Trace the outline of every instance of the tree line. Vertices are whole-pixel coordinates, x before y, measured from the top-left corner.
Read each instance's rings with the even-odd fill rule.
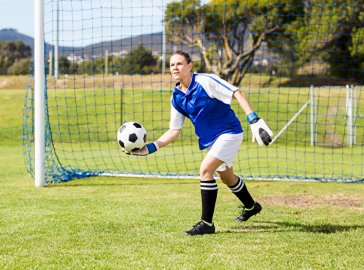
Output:
[[[128,52],[126,55],[122,56],[105,55],[98,57],[93,57],[90,59],[83,59],[80,61],[74,61],[70,60],[64,55],[59,56],[59,69],[62,74],[101,74],[106,72],[114,74],[140,74],[161,73],[161,63],[158,57],[154,56],[151,51],[142,45],[139,45]],[[47,67],[47,72],[50,66],[48,62]]]
[[[110,73],[129,74],[148,74],[161,72],[161,62],[157,57],[153,56],[152,52],[142,45],[139,45],[122,57],[108,56],[106,62],[104,57],[94,57],[90,59],[84,59],[81,61],[76,61],[70,60],[67,56],[62,54],[58,57],[59,61],[59,69],[62,74],[81,74],[85,73],[94,74],[100,74],[105,72],[107,64],[107,69]],[[26,45],[21,41],[0,41],[0,75],[24,75],[29,74],[32,61],[32,51],[30,47]],[[46,67],[46,72],[51,74],[50,68],[54,66],[54,58],[51,63],[47,60]]]

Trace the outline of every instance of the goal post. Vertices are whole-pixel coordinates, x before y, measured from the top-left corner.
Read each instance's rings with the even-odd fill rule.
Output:
[[[244,140],[234,161],[234,170],[245,179],[364,182],[364,92],[362,87],[357,87],[362,81],[363,68],[357,60],[363,52],[362,26],[351,20],[360,14],[360,7],[354,4],[337,2],[332,3],[309,1],[303,5],[299,2],[259,1],[254,6],[239,0],[220,1],[162,0],[137,1],[133,0],[80,1],[64,0],[35,0],[34,67],[29,77],[24,105],[23,130],[24,156],[28,170],[35,179],[35,186],[40,187],[48,184],[95,176],[109,176],[198,178],[199,164],[207,152],[199,150],[193,125],[186,119],[181,135],[176,141],[152,155],[139,157],[125,155],[120,149],[116,139],[117,129],[125,122],[133,121],[142,123],[146,129],[149,143],[154,141],[169,128],[170,98],[175,84],[168,72],[169,57],[174,50],[184,50],[192,56],[194,72],[215,74],[235,85],[245,93],[257,114],[267,123],[274,132],[273,143],[267,148],[251,143],[251,132],[244,113],[235,100],[230,104],[239,118],[244,132]],[[337,44],[337,35],[342,35],[342,25],[353,28],[345,34],[351,35],[352,44]],[[349,9],[342,5],[353,5]]]
[[[310,136],[310,142],[311,146],[314,146],[315,144],[315,123],[316,119],[315,114],[316,113],[314,99],[314,87],[312,84],[310,87],[310,95],[309,99],[310,103],[310,131],[311,129]]]
[[[347,92],[346,97],[346,110],[348,119],[347,124],[348,142],[347,142],[349,146],[353,146],[356,142],[356,138],[355,117],[356,110],[355,109],[355,90],[353,86],[351,85],[346,85]]]
[[[357,114],[357,102],[355,94],[355,87],[351,85],[347,85],[344,87],[333,87],[335,88],[346,89],[346,102],[345,107],[346,115],[341,116],[347,118],[346,125],[346,134],[343,135],[348,139],[346,145],[350,146],[350,147],[356,144],[356,130],[357,122],[356,124]],[[310,109],[310,138],[311,146],[318,144],[317,141],[316,127],[318,114],[315,99],[315,87],[311,84],[309,94],[309,99],[292,117],[278,132],[272,139],[272,143],[274,143],[289,127],[306,109],[308,106]],[[319,92],[321,88],[333,88],[331,87],[319,87],[318,90]]]
[[[45,173],[45,84],[46,86],[45,77],[44,54],[44,0],[35,0],[35,20],[34,43],[34,119],[34,129],[35,147],[34,145],[35,153],[35,186],[40,187],[44,186],[46,182]]]
[[[325,145],[334,143],[333,141],[329,142],[322,139],[319,142],[317,138],[319,132],[316,127],[319,125],[326,127],[330,125],[330,122],[342,119],[343,127],[340,131],[337,129],[336,134],[341,136],[342,138],[337,146],[342,145],[351,147],[357,145],[357,127],[362,128],[360,122],[358,122],[358,105],[360,101],[356,96],[356,92],[360,92],[359,88],[352,85],[348,85],[344,86],[321,86],[316,88],[312,85],[310,89],[311,123],[311,145]],[[329,112],[330,107],[335,108],[335,115]],[[329,101],[334,97],[336,97],[333,104]],[[319,104],[324,102],[328,103],[324,106]],[[330,95],[326,95],[329,91]],[[318,111],[320,106],[320,113]]]

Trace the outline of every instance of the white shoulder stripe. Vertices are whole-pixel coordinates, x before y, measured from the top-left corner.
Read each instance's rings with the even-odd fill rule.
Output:
[[[195,80],[197,84],[198,84],[203,88],[210,98],[215,98],[225,103],[226,104],[231,104],[234,92],[239,88],[232,85],[228,82],[224,80],[213,74],[196,74],[195,76]]]
[[[218,76],[210,74],[201,73],[196,76],[196,81],[199,81],[199,77],[201,77],[201,80],[206,80],[211,79],[216,82],[222,86],[226,89],[233,92],[233,91],[237,90],[235,89],[237,88],[229,84],[225,81],[218,77]]]

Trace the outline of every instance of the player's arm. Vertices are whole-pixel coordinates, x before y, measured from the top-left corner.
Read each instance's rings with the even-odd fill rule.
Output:
[[[247,115],[248,115],[255,111],[252,108],[252,107],[249,102],[244,93],[242,92],[239,89],[235,91],[233,95],[235,99],[236,99],[240,106],[244,111],[246,114]]]
[[[170,129],[164,133],[160,138],[153,142],[147,144],[143,147],[137,151],[133,151],[128,154],[134,155],[143,156],[154,153],[155,152],[160,148],[161,148],[171,143],[176,139],[178,138],[181,132],[181,129]]]
[[[255,113],[250,104],[244,93],[242,93],[239,89],[234,92],[233,96],[237,101],[242,109],[243,109],[247,116],[247,120],[250,125],[252,133],[252,139],[253,143],[256,139],[259,145],[269,145],[272,140],[273,133],[272,131],[267,125],[264,121],[264,120],[258,117],[257,113]]]
[[[160,138],[156,140],[156,144],[157,143],[159,148],[161,148],[171,143],[178,138],[181,132],[181,129],[170,129],[164,133]]]

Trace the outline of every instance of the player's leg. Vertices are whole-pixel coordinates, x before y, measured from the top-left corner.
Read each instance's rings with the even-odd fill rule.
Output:
[[[215,232],[215,227],[213,223],[213,218],[217,196],[218,191],[218,187],[216,181],[213,176],[216,170],[216,169],[224,162],[216,158],[207,155],[202,162],[200,168],[200,180],[201,200],[202,208],[201,221],[194,225],[191,230],[185,232],[188,234],[193,235],[210,234]]]
[[[239,177],[235,175],[233,169],[230,167],[225,167],[227,168],[223,171],[217,171],[220,177],[221,181],[227,185],[230,189],[238,198],[242,203],[244,207],[249,209],[252,208],[255,202],[254,200],[248,191],[246,185],[243,180]]]
[[[223,183],[225,183],[241,202],[244,207],[240,215],[236,220],[239,221],[247,221],[250,217],[259,213],[262,209],[261,205],[257,202],[255,202],[248,190],[244,181],[240,177],[235,175],[232,167],[225,167],[225,170],[220,170],[218,169],[217,173],[218,173]]]
[[[259,203],[255,203],[253,199],[248,191],[246,186],[242,179],[234,174],[233,169],[233,162],[235,157],[238,153],[239,148],[243,139],[243,133],[238,134],[224,134],[219,137],[208,152],[208,155],[213,156],[223,161],[225,161],[216,169],[220,176],[221,180],[229,186],[229,187],[242,203],[244,208],[240,215],[237,219],[237,221],[244,221],[248,220],[251,216],[256,214],[260,212],[262,208]]]

